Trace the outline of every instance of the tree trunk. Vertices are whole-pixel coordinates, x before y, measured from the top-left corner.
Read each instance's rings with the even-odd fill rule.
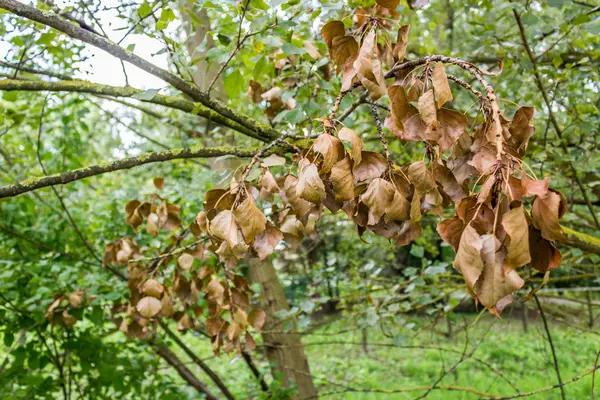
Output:
[[[317,393],[310,372],[308,363],[300,337],[294,330],[287,332],[282,332],[281,322],[276,317],[277,311],[290,309],[288,303],[272,262],[267,260],[261,262],[257,259],[251,259],[249,263],[250,282],[260,284],[262,293],[261,308],[266,312],[266,319],[262,335],[266,355],[271,365],[273,374],[278,373],[283,377],[284,386],[295,384],[298,390],[298,398],[317,398]]]
[[[191,60],[206,56],[208,50],[214,47],[214,42],[211,36],[205,37],[210,28],[210,20],[207,13],[207,10],[203,8],[197,11],[194,10],[194,4],[185,0],[181,0],[182,12],[186,34],[186,45],[189,56]],[[222,64],[213,63],[209,66],[206,60],[201,60],[195,66],[195,70],[192,75],[195,83],[201,90],[207,90],[220,69]],[[214,87],[215,91],[211,92],[211,96],[222,101],[226,100],[223,84],[222,76],[220,76],[215,83]],[[206,49],[201,52],[198,48],[206,37],[207,41]],[[197,20],[202,21],[202,24],[195,24],[188,13],[193,13]]]

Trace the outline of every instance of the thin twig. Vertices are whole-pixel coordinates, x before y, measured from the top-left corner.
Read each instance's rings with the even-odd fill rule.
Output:
[[[560,369],[555,349],[552,338],[542,306],[536,294],[533,295],[538,309],[543,322],[544,327],[551,350],[553,358],[554,366],[556,373],[561,392],[562,399],[565,400],[567,399],[563,386],[562,379],[560,373]]]

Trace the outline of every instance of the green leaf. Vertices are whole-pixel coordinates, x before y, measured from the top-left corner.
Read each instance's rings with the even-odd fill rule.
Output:
[[[252,5],[256,8],[258,9],[265,10],[265,11],[269,9],[269,5],[263,0],[251,0],[250,3]]]
[[[257,62],[253,71],[253,78],[258,81],[261,76],[264,76],[265,69],[267,64],[266,59],[263,55]]]
[[[244,79],[239,69],[235,69],[231,74],[227,75],[224,79],[224,87],[228,97],[233,98],[238,96],[244,89]]]
[[[562,66],[563,61],[561,57],[557,55],[552,59],[552,63],[557,69],[561,64]]]
[[[152,12],[152,8],[148,2],[143,2],[140,6],[138,10],[138,14],[141,18],[145,18],[147,16]]]
[[[306,52],[307,51],[303,48],[299,48],[289,43],[285,43],[282,47],[282,51],[286,54],[290,55],[297,54],[302,54]]]
[[[305,120],[306,119],[306,115],[304,113],[301,109],[296,109],[288,112],[285,116],[288,122],[292,124],[297,124]]]

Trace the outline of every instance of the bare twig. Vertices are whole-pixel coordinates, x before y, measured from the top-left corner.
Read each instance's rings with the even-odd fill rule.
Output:
[[[534,298],[542,319],[547,338],[550,346],[553,358],[554,366],[556,373],[561,392],[562,399],[565,400],[567,399],[563,386],[563,382],[560,373],[560,369],[555,349],[550,331],[547,322],[544,312],[543,308],[537,296],[534,293]]]

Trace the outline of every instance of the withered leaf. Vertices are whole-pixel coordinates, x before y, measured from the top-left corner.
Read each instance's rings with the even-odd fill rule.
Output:
[[[425,163],[421,161],[419,161],[411,164],[408,169],[408,176],[411,182],[415,187],[418,192],[423,196],[437,187],[435,180],[431,172]]]
[[[266,168],[264,168],[261,175],[259,182],[260,187],[270,193],[279,193],[280,189],[275,179],[270,171]]]
[[[440,222],[437,226],[437,231],[443,241],[449,244],[453,247],[455,251],[458,251],[459,246],[461,237],[465,226],[465,223],[458,217],[451,217],[453,218],[446,219]]]
[[[330,54],[332,61],[336,64],[338,72],[342,70],[345,66],[348,63],[352,64],[358,55],[359,50],[359,46],[353,36],[338,36],[333,39]]]
[[[354,62],[354,66],[357,72],[357,75],[361,82],[369,92],[370,96],[373,101],[377,100],[386,94],[386,85],[382,66],[381,62],[374,52],[376,51],[375,40],[375,30],[373,30],[367,34],[363,41],[357,58]]]
[[[268,255],[272,254],[274,250],[277,245],[283,238],[283,233],[276,227],[270,223],[267,223],[266,229],[262,232],[256,235],[253,243],[253,247],[257,253],[260,260],[264,260]]]
[[[394,11],[397,7],[399,4],[400,0],[376,0],[376,3],[385,8],[391,11]]]
[[[159,217],[158,215],[154,213],[150,213],[147,218],[146,229],[148,233],[152,234],[155,238],[158,234],[159,230]]]
[[[320,172],[324,173],[328,173],[336,162],[340,161],[344,157],[345,153],[344,146],[340,139],[339,139],[334,136],[327,133],[323,133],[316,139],[313,145],[314,151],[319,152],[324,157],[320,165]]]
[[[257,331],[261,331],[265,323],[266,315],[264,311],[262,310],[253,309],[250,312],[247,319],[249,324],[254,327]]]
[[[397,36],[397,41],[393,49],[393,57],[399,60],[404,59],[408,42],[408,37],[410,26],[408,25],[404,25],[399,28]]]
[[[334,165],[331,171],[331,181],[336,203],[340,202],[352,200],[355,194],[354,187],[354,177],[352,173],[352,165],[350,159],[346,157]]]
[[[354,181],[357,183],[362,181],[379,177],[388,169],[388,165],[386,159],[378,153],[369,151],[362,151],[361,156],[361,162],[355,166],[354,173]]]
[[[76,308],[80,306],[82,303],[84,299],[84,295],[83,291],[78,290],[69,294],[68,300],[71,305],[72,306]]]
[[[405,131],[404,124],[405,120],[418,113],[417,109],[409,103],[403,86],[396,84],[388,87],[388,94],[390,101],[391,111],[388,118],[386,118],[386,127],[391,130],[394,135],[410,140],[411,139],[405,137],[404,132]]]
[[[531,266],[538,271],[544,273],[555,269],[560,265],[562,257],[560,251],[549,241],[542,237],[540,230],[536,229],[533,225],[529,225],[529,246],[531,257]]]
[[[331,54],[331,50],[334,38],[340,36],[344,37],[345,33],[345,27],[342,21],[331,21],[322,26],[321,33],[326,44]]]
[[[452,100],[453,98],[446,74],[445,75],[444,65],[441,63],[437,63],[433,70],[432,69],[431,78],[435,92],[436,103],[438,108],[440,108],[447,102]]]
[[[522,195],[527,197],[534,196],[544,197],[547,195],[550,177],[547,177],[542,180],[534,180],[527,177],[525,173],[522,173],[522,177],[521,181],[522,187]]]
[[[216,279],[212,279],[206,287],[207,295],[208,299],[218,304],[219,305],[223,305],[224,297],[225,293],[225,289],[221,283]]]
[[[512,270],[505,275],[504,266],[505,253],[496,237],[492,235],[484,235],[482,238],[481,258],[484,264],[484,269],[476,283],[476,290],[479,301],[492,313],[498,315],[496,304],[507,296],[512,294],[522,287],[524,282],[515,270]]]
[[[505,213],[502,217],[502,225],[508,237],[507,254],[504,263],[504,269],[506,274],[513,270],[528,264],[531,260],[529,245],[529,228],[525,212],[522,206],[518,206]]]
[[[358,165],[361,161],[362,155],[362,149],[364,145],[363,141],[360,138],[354,131],[344,126],[338,133],[338,137],[345,142],[350,143],[351,147],[350,155],[354,163],[354,165]]]
[[[368,186],[366,191],[360,196],[360,200],[369,208],[368,221],[368,225],[375,225],[383,215],[388,207],[391,203],[394,197],[395,189],[391,183],[381,178],[377,178],[372,180]]]
[[[240,243],[238,233],[238,228],[233,213],[229,210],[223,210],[210,222],[210,233],[216,237],[226,242],[231,249]]]
[[[467,126],[467,118],[462,113],[452,110],[442,109],[437,111],[437,142],[442,153],[448,150],[456,143],[463,133],[465,133]]]
[[[164,186],[164,178],[160,177],[158,177],[153,179],[153,182],[155,186],[158,190],[162,190]]]
[[[397,242],[395,242],[395,246],[403,246],[407,245],[421,235],[422,230],[421,226],[419,222],[409,221],[405,221],[402,226],[398,234]]]
[[[294,211],[300,218],[306,215],[310,211],[312,207],[311,203],[299,197],[297,193],[298,179],[292,175],[287,175],[284,181],[283,188],[283,201],[290,205]]]
[[[532,221],[534,226],[541,231],[542,236],[546,239],[552,241],[556,240],[560,241],[565,239],[559,221],[561,210],[561,203],[562,199],[560,195],[553,191],[549,191],[545,197],[536,196],[533,202],[532,209]]]
[[[282,166],[286,164],[286,159],[283,157],[279,156],[275,154],[272,154],[267,157],[261,160],[261,165],[265,167],[278,166]]]
[[[445,165],[441,161],[437,161],[432,164],[432,172],[435,179],[441,186],[444,192],[449,196],[452,201],[457,201],[467,196],[466,190],[459,183],[451,170]]]
[[[394,221],[406,221],[410,219],[411,203],[398,191],[394,189],[394,193],[392,201],[388,205],[385,210],[385,221],[389,223],[389,222]]]
[[[325,187],[322,180],[319,176],[318,170],[315,164],[310,163],[302,168],[299,174],[298,182],[296,190],[298,196],[303,199],[316,204],[320,203],[322,199],[326,197]]]
[[[164,287],[157,280],[153,279],[150,279],[145,282],[144,283],[142,287],[142,291],[145,295],[157,298],[161,297],[164,291]]]
[[[256,235],[265,230],[266,226],[267,220],[262,211],[257,208],[255,203],[251,196],[249,196],[234,210],[235,220],[242,230],[242,232],[247,243],[251,243]]]
[[[530,137],[536,132],[533,123],[533,118],[535,110],[533,107],[521,107],[516,112],[513,119],[510,124],[509,131],[511,136],[508,144],[522,157],[525,153]]]
[[[193,263],[194,257],[190,254],[186,253],[182,253],[178,258],[178,265],[182,268],[187,271],[189,271]]]
[[[483,245],[483,241],[481,237],[473,227],[469,223],[462,233],[457,252],[453,265],[455,269],[462,273],[469,292],[475,299],[476,297],[474,288],[484,269],[484,264],[481,253]]]
[[[433,89],[429,89],[419,97],[417,105],[418,110],[422,120],[426,126],[435,129],[437,126],[437,111],[435,103],[434,91]]]
[[[145,318],[151,319],[161,311],[162,307],[160,300],[154,297],[149,296],[143,298],[137,303],[136,308],[139,313]]]

